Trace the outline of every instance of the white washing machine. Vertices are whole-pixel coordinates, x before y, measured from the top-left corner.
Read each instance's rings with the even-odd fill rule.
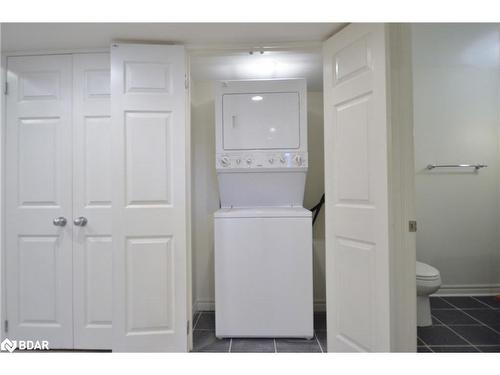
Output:
[[[214,214],[215,228],[215,268],[216,336],[224,337],[313,337],[312,213],[302,207],[308,162],[307,141],[306,82],[302,79],[284,80],[228,81],[216,83],[216,164],[219,186],[221,209]]]

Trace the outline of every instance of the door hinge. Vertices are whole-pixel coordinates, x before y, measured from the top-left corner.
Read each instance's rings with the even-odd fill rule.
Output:
[[[190,333],[190,322],[188,319],[187,324],[187,335],[191,334]]]
[[[8,324],[8,320],[5,320],[4,323],[4,332],[7,333],[8,333],[8,328],[9,328]]]
[[[9,83],[5,82],[4,93],[6,95],[8,95],[8,84]]]
[[[417,232],[417,221],[413,220],[410,220],[409,223],[409,232]]]

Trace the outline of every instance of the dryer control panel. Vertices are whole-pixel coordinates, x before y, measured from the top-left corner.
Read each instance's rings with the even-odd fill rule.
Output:
[[[308,164],[308,157],[307,152],[269,152],[271,151],[257,152],[236,152],[217,154],[216,157],[216,166],[217,170],[258,169],[289,169],[293,168],[296,169],[307,170]]]

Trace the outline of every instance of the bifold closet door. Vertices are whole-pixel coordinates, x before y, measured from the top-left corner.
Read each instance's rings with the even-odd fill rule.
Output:
[[[73,55],[73,80],[74,84],[73,111],[73,214],[71,225],[73,229],[73,266],[74,342],[75,349],[111,349],[112,331],[112,223],[111,215],[112,195],[111,135],[110,96],[110,57],[108,53]]]
[[[113,350],[124,351],[187,351],[187,272],[186,268],[187,250],[187,181],[189,177],[187,161],[188,144],[188,127],[186,123],[185,52],[181,46],[124,44],[114,44],[111,49],[112,141],[113,182],[112,186],[113,214]]]
[[[8,337],[18,340],[48,340],[50,348],[73,348],[72,257],[72,115],[72,57],[68,55],[9,57],[7,63],[8,78],[6,136],[5,191],[6,197],[5,228]]]

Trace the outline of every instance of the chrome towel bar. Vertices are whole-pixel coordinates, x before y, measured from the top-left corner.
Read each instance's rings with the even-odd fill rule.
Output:
[[[483,164],[430,164],[426,166],[426,170],[431,170],[437,168],[474,168],[476,171],[482,168],[484,168],[488,167],[487,165]]]

